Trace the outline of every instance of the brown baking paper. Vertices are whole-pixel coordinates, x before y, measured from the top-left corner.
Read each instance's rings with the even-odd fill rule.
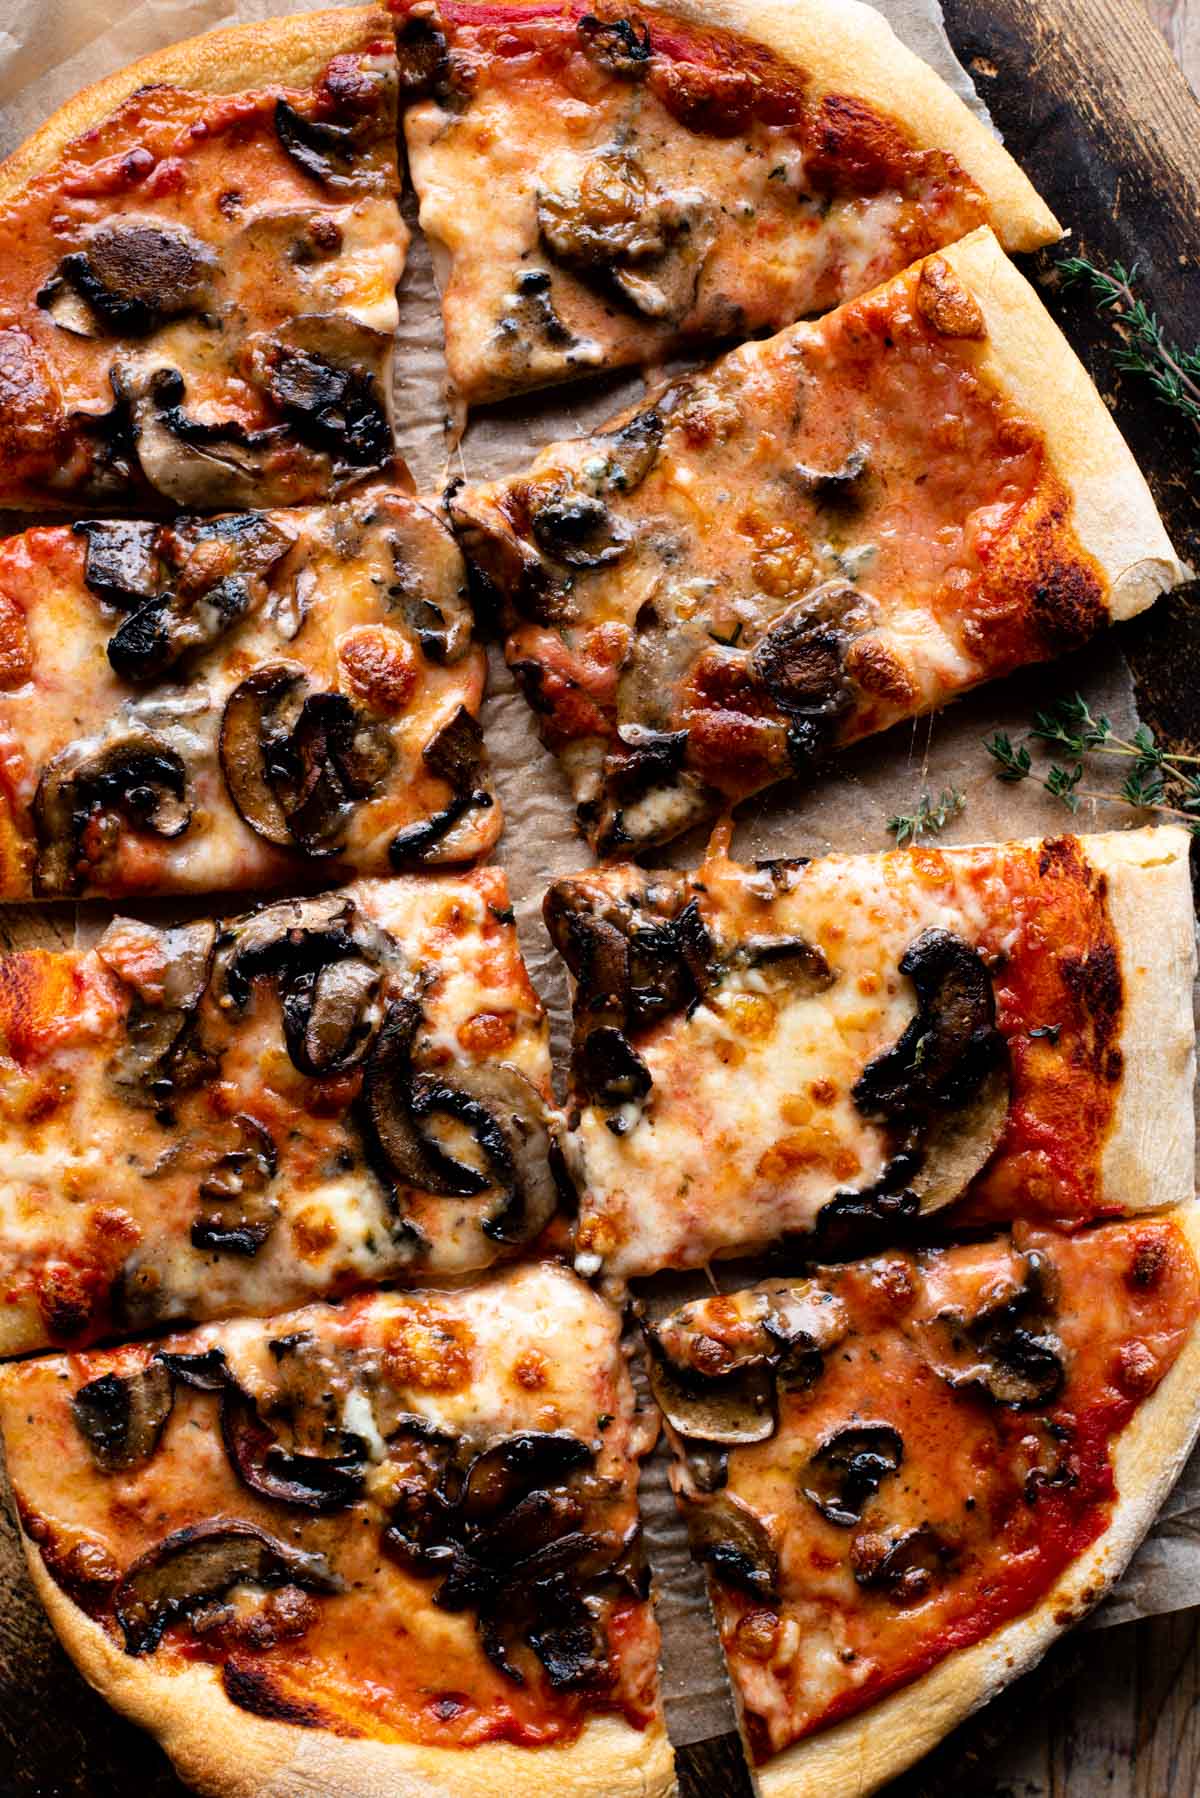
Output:
[[[897,729],[836,760],[809,790],[790,784],[743,808],[733,847],[742,856],[878,850],[889,846],[888,817],[912,810],[920,792],[955,787],[967,802],[940,840],[981,841],[1061,829],[1068,822],[1061,807],[1031,785],[1007,787],[995,779],[980,739],[996,727],[1020,733],[1035,707],[1077,687],[1126,734],[1137,724],[1131,680],[1122,656],[1111,640],[1051,671],[1033,671],[986,690],[940,716]],[[595,426],[641,393],[640,379],[624,374],[491,409],[473,419],[460,446],[453,447],[447,424],[436,286],[427,245],[415,235],[402,288],[395,384],[400,445],[422,492],[435,494],[455,474],[482,479],[520,468],[540,445]],[[199,31],[281,11],[279,0],[243,0],[234,7],[207,0],[10,0],[0,28],[0,154],[6,154],[77,89],[140,56]],[[540,921],[540,901],[548,880],[585,866],[589,855],[574,829],[566,785],[537,735],[496,649],[483,719],[507,822],[497,853],[509,874],[526,959],[551,1013],[559,1070],[569,1033],[565,981]],[[733,1714],[701,1578],[692,1566],[667,1485],[665,1449],[661,1446],[645,1472],[643,1496],[664,1641],[664,1679],[671,1736],[680,1746],[732,1728]],[[1178,1485],[1132,1568],[1096,1620],[1122,1621],[1200,1603],[1200,1454]],[[983,115],[969,78],[952,55],[937,0],[880,0],[880,7],[900,35]],[[0,936],[11,943],[90,941],[105,919],[102,907],[10,911],[0,919]],[[1088,803],[1075,818],[1079,830],[1128,824],[1127,810]],[[695,835],[672,846],[662,859],[683,867],[699,860],[704,839]]]

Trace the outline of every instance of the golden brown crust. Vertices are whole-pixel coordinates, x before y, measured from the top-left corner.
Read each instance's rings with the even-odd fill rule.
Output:
[[[982,228],[939,253],[964,280],[983,312],[986,330],[980,368],[1039,429],[1055,469],[1073,496],[1072,524],[1084,549],[1102,566],[1108,584],[1107,607],[1113,620],[1125,619],[1146,608],[1161,593],[1188,576],[1169,541],[1144,478],[1093,383],[1029,283],[1003,253],[992,231]]]
[[[1187,831],[1171,827],[1148,832],[1109,833],[1088,840],[1088,860],[1107,878],[1106,900],[1121,963],[1123,994],[1120,1039],[1122,1062],[1121,1091],[1112,1132],[1102,1158],[1102,1188],[1129,1212],[1173,1202],[1191,1191],[1194,1179],[1195,1127],[1193,1107],[1186,1100],[1195,1082],[1195,1040],[1193,1010],[1196,952]]]
[[[459,1752],[409,1743],[354,1740],[256,1717],[233,1706],[223,1693],[217,1670],[186,1664],[165,1672],[150,1660],[131,1658],[66,1597],[47,1572],[37,1547],[23,1538],[32,1581],[54,1627],[82,1674],[117,1710],[156,1736],[185,1780],[206,1798],[492,1798],[504,1792],[539,1798],[669,1798],[675,1790],[672,1753],[660,1720],[642,1734],[616,1717],[594,1717],[570,1746],[529,1750],[498,1742]]]
[[[267,20],[204,33],[154,52],[81,91],[64,104],[0,166],[0,203],[52,166],[72,141],[103,122],[132,94],[146,86],[167,85],[216,95],[260,86],[309,85],[335,54],[367,43],[377,34],[389,40],[393,27],[388,15],[372,7],[353,7]]]
[[[1114,1446],[1113,1463],[1117,1497],[1108,1529],[1061,1577],[1033,1610],[964,1652],[952,1655],[924,1676],[864,1712],[785,1751],[756,1773],[760,1798],[867,1798],[933,1748],[948,1732],[1041,1658],[1053,1640],[1095,1606],[1126,1566],[1182,1468],[1200,1430],[1200,1329],[1196,1327],[1164,1381],[1141,1406]],[[1175,1213],[1194,1254],[1200,1254],[1200,1203],[1192,1199]]]

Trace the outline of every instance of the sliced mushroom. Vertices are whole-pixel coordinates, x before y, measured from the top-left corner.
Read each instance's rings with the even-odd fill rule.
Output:
[[[565,266],[598,280],[647,318],[678,321],[691,307],[713,235],[709,201],[697,189],[671,193],[651,185],[641,163],[625,149],[594,154],[585,159],[575,188],[566,191],[540,190],[536,206],[540,237],[552,257]]]
[[[801,463],[796,464],[792,472],[798,486],[820,504],[827,506],[845,505],[857,497],[868,465],[867,451],[861,446],[854,446],[839,467],[829,470],[820,470]]]
[[[389,863],[396,871],[447,857],[446,844],[452,830],[471,811],[489,809],[495,801],[486,781],[482,727],[477,718],[461,705],[424,748],[423,758],[430,772],[450,785],[455,795],[450,804],[428,818],[398,832],[389,845]]]
[[[921,1214],[917,1195],[904,1184],[912,1157],[895,1157],[875,1184],[858,1192],[841,1192],[819,1209],[815,1225],[816,1251],[825,1262],[855,1259],[895,1246]]]
[[[1007,1067],[995,1066],[986,1074],[978,1091],[957,1110],[936,1114],[919,1137],[920,1164],[908,1182],[924,1213],[957,1201],[987,1164],[1004,1134],[1010,1109],[1010,1082]]]
[[[429,20],[419,15],[409,15],[396,31],[396,45],[401,93],[408,102],[436,91],[445,78],[448,67],[448,47],[444,34],[435,29]]]
[[[217,264],[214,252],[184,227],[157,220],[123,217],[97,227],[89,236],[84,247],[65,256],[55,276],[39,293],[36,300],[68,331],[85,336],[112,334],[128,338],[146,335],[174,317],[204,311],[212,302],[212,280]]]
[[[122,820],[137,830],[173,840],[188,829],[192,815],[183,760],[165,740],[147,730],[128,729],[104,740],[86,739],[71,744],[46,764],[32,805],[40,846],[34,877],[35,891],[42,897],[64,896],[81,890],[98,857],[90,841],[86,847],[81,841],[85,828],[98,824],[102,854],[115,840]]]
[[[310,692],[308,672],[297,663],[283,662],[261,665],[235,688],[224,707],[219,746],[221,766],[230,795],[241,816],[256,833],[279,848],[299,849],[310,855],[338,854],[347,822],[360,801],[370,796],[389,772],[394,753],[386,726],[365,719],[343,694]]]
[[[72,1415],[97,1465],[106,1473],[128,1470],[147,1461],[155,1451],[172,1410],[174,1393],[170,1372],[156,1360],[128,1376],[107,1372],[77,1390],[71,1400]]]
[[[247,1003],[254,981],[261,976],[287,980],[342,958],[380,959],[391,944],[382,932],[375,932],[360,915],[354,902],[343,890],[301,899],[290,899],[263,904],[225,928],[220,941],[216,983],[219,995],[226,995],[238,1009]]]
[[[468,653],[473,639],[474,617],[465,585],[451,590],[446,580],[436,587],[435,596],[430,597],[428,575],[407,552],[406,545],[398,535],[392,535],[389,541],[395,580],[387,588],[389,603],[398,607],[410,629],[415,633],[425,656],[438,665],[453,666]]]
[[[638,1103],[649,1094],[653,1081],[648,1067],[620,1029],[609,1026],[601,1026],[586,1033],[576,1055],[576,1069],[584,1089],[593,1101],[603,1106],[616,1107]]]
[[[274,1141],[264,1125],[248,1114],[237,1114],[229,1125],[237,1139],[235,1146],[220,1154],[197,1189],[202,1209],[191,1225],[190,1237],[193,1247],[245,1256],[255,1255],[275,1227],[280,1209],[268,1190],[279,1169]]]
[[[354,167],[359,151],[359,135],[352,127],[335,125],[305,116],[280,97],[276,103],[274,122],[280,144],[291,160],[309,177],[334,191],[354,186]]]
[[[480,1225],[486,1234],[503,1243],[528,1242],[540,1232],[557,1207],[557,1191],[550,1156],[551,1141],[541,1096],[526,1078],[510,1064],[492,1063],[454,1069],[453,1082],[414,1069],[413,1050],[423,1017],[415,998],[392,1000],[364,1073],[363,1100],[374,1138],[390,1176],[403,1185],[440,1196],[474,1197],[496,1188],[499,1195]],[[451,1127],[452,1139],[433,1133],[435,1121]]]
[[[256,376],[295,434],[314,451],[329,456],[336,477],[357,479],[370,470],[382,470],[391,464],[394,452],[393,432],[386,396],[376,372],[388,366],[391,339],[343,314],[300,314],[258,343],[253,357]]]
[[[241,513],[209,521],[184,521],[159,532],[159,549],[168,586],[143,601],[120,626],[107,645],[109,662],[120,677],[137,685],[161,679],[185,658],[212,646],[263,598],[262,578],[287,553],[292,536],[263,513]]]
[[[777,1595],[780,1565],[768,1529],[758,1515],[737,1497],[724,1491],[703,1497],[681,1499],[694,1559],[710,1566],[720,1579],[764,1601]]]
[[[813,734],[811,748],[831,741],[837,723],[854,705],[854,686],[845,666],[848,644],[866,627],[870,614],[868,603],[859,591],[843,581],[831,581],[817,587],[779,614],[756,644],[750,658],[751,668],[784,714],[808,724]]]
[[[369,961],[357,958],[335,961],[300,975],[284,994],[283,1009],[285,1036],[291,1060],[300,1071],[317,1077],[340,1072],[358,1065],[367,1055],[382,1020],[382,1007],[379,1001],[380,969]]]
[[[551,1483],[593,1462],[593,1452],[586,1442],[567,1430],[547,1432],[528,1431],[509,1436],[475,1456],[466,1473],[459,1507],[468,1522],[478,1522],[516,1504],[535,1488]]]
[[[137,1656],[156,1650],[167,1627],[241,1583],[268,1587],[293,1584],[321,1594],[341,1590],[341,1581],[333,1574],[324,1556],[289,1546],[249,1523],[224,1518],[175,1531],[129,1567],[115,1595],[115,1614],[123,1632],[126,1653]]]
[[[727,954],[721,958],[721,969],[752,970],[756,977],[753,989],[781,997],[806,997],[826,992],[837,979],[820,948],[799,937],[752,935],[744,938]]]
[[[589,570],[611,565],[624,555],[628,546],[628,531],[601,500],[570,488],[558,488],[537,505],[531,514],[531,531],[541,551],[574,569]]]
[[[856,1582],[861,1586],[881,1589],[892,1602],[899,1604],[916,1603],[927,1595],[934,1581],[955,1558],[954,1547],[933,1526],[921,1525],[896,1535],[868,1532],[856,1536],[851,1545],[851,1564]]]
[[[875,1496],[884,1480],[899,1470],[904,1458],[902,1437],[893,1426],[883,1423],[864,1422],[848,1425],[825,1439],[810,1458],[804,1471],[802,1493],[830,1523],[847,1528],[860,1521],[865,1503]]]
[[[1054,1271],[1049,1259],[1036,1250],[990,1257],[981,1249],[947,1250],[933,1258],[924,1271],[931,1315],[915,1317],[912,1327],[932,1369],[952,1387],[977,1389],[998,1404],[1018,1411],[1051,1404],[1061,1391],[1066,1377],[1064,1345],[1054,1328]]]
[[[89,589],[108,604],[123,609],[139,606],[158,592],[159,571],[155,547],[159,526],[137,522],[88,520],[76,523],[72,529],[86,539],[84,580]]]
[[[220,1394],[230,1376],[224,1350],[215,1348],[206,1351],[188,1354],[160,1351],[155,1358],[166,1368],[172,1379],[193,1389],[210,1394]]]
[[[236,420],[212,422],[195,419],[186,410],[186,383],[177,368],[163,365],[121,378],[121,396],[130,420],[130,446],[149,484],[178,505],[210,509],[231,502],[253,504],[259,494],[268,459],[278,447],[287,429],[281,423],[250,432]]]
[[[736,1446],[769,1440],[776,1428],[775,1383],[768,1362],[749,1363],[725,1374],[707,1378],[694,1372],[687,1378],[662,1354],[652,1331],[647,1333],[651,1350],[648,1360],[651,1390],[670,1427],[683,1437],[724,1446]]]
[[[658,461],[665,427],[664,419],[658,411],[651,409],[637,414],[624,425],[612,431],[599,433],[591,441],[594,454],[583,463],[582,473],[588,489],[593,494],[619,493],[625,495],[634,492]]]
[[[234,1381],[228,1379],[223,1390],[220,1413],[222,1436],[232,1466],[243,1483],[262,1497],[324,1514],[345,1507],[362,1496],[365,1478],[366,1444],[359,1438],[342,1433],[331,1456],[287,1451],[268,1422],[263,1418],[253,1398]]]
[[[906,1122],[929,1117],[933,1112],[959,1108],[976,1095],[987,1075],[1002,1058],[1004,1045],[995,1023],[995,1001],[990,974],[979,952],[958,935],[938,927],[923,932],[906,951],[899,964],[900,972],[914,981],[919,1009],[895,1045],[869,1063],[853,1088],[854,1102],[866,1116]]]
[[[151,995],[138,987],[125,1026],[125,1039],[109,1064],[109,1076],[123,1097],[135,1103],[160,1105],[176,1091],[193,1085],[215,1065],[194,1037],[195,1017],[208,980],[216,926],[204,920],[159,931],[161,980]],[[101,940],[96,951],[109,966],[105,945],[124,928],[118,921]],[[124,961],[119,961],[114,971],[125,979]]]

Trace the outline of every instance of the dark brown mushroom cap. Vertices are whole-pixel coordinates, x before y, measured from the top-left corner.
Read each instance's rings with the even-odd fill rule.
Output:
[[[648,71],[651,54],[650,30],[645,21],[637,17],[607,19],[586,12],[579,18],[576,29],[581,47],[589,58],[606,71],[623,79],[634,81],[642,79]]]
[[[38,303],[69,331],[84,335],[146,336],[171,318],[204,310],[212,301],[212,276],[217,265],[214,251],[187,229],[161,220],[126,217],[111,220],[91,231],[84,246],[63,258],[56,276],[37,294]],[[86,302],[86,315],[80,312],[78,301]]]
[[[995,1000],[990,974],[979,952],[958,935],[936,927],[921,934],[906,951],[899,964],[900,972],[914,981],[919,1009],[896,1044],[869,1063],[853,1088],[854,1102],[865,1115],[895,1121],[921,1120],[936,1111],[957,1108],[973,1096],[1004,1053],[1004,1044],[995,1024]]]
[[[300,113],[281,97],[276,103],[274,122],[277,136],[287,155],[303,172],[322,185],[337,190],[352,186],[358,146],[357,135],[353,127],[331,124]]]
[[[662,413],[652,408],[640,413],[615,430],[598,432],[589,442],[595,456],[588,458],[587,479],[589,491],[627,495],[635,491],[657,462],[666,425]],[[592,472],[593,460],[601,464],[599,472]]]
[[[362,1095],[365,1117],[382,1170],[398,1185],[444,1197],[476,1197],[494,1189],[496,1199],[480,1222],[484,1232],[502,1244],[529,1241],[541,1231],[558,1205],[558,1192],[551,1159],[552,1139],[542,1095],[519,1070],[507,1063],[490,1062],[456,1067],[447,1077],[417,1070],[413,1054],[424,1019],[420,1002],[411,995],[389,1000],[381,1028],[365,1064]]]
[[[181,756],[161,737],[145,729],[129,728],[104,740],[86,739],[70,744],[45,766],[32,805],[40,845],[33,886],[40,897],[57,897],[78,891],[85,881],[77,862],[80,835],[95,813],[119,818],[130,827],[172,840],[187,830],[192,818],[186,770]]]
[[[224,1351],[218,1348],[190,1354],[161,1351],[155,1357],[167,1370],[173,1379],[193,1389],[210,1394],[222,1392],[230,1375]]]
[[[115,1594],[115,1614],[123,1632],[126,1653],[136,1656],[155,1651],[169,1625],[242,1583],[268,1587],[293,1584],[311,1592],[334,1593],[342,1586],[323,1555],[289,1546],[247,1522],[221,1518],[174,1532],[130,1565]]]
[[[478,719],[461,705],[424,748],[423,759],[429,772],[450,785],[454,796],[444,809],[398,832],[389,846],[389,863],[395,871],[446,858],[446,844],[455,826],[473,810],[489,810],[495,801],[486,777],[486,758],[482,728]]]
[[[343,1509],[362,1497],[365,1475],[366,1444],[342,1431],[334,1453],[328,1455],[288,1452],[250,1395],[231,1379],[225,1382],[220,1411],[222,1436],[232,1466],[244,1484],[263,1498],[321,1513]]]
[[[233,1146],[217,1154],[198,1189],[201,1210],[191,1224],[190,1239],[195,1248],[249,1256],[256,1254],[277,1224],[280,1206],[268,1191],[279,1168],[274,1140],[264,1124],[244,1112],[231,1118],[229,1128],[236,1138]]]
[[[737,1497],[723,1490],[700,1497],[686,1497],[681,1500],[694,1559],[710,1567],[719,1579],[759,1599],[768,1601],[777,1595],[779,1580],[779,1561],[768,1530],[761,1518]]]
[[[562,489],[546,497],[531,514],[531,529],[535,542],[544,553],[574,569],[587,570],[610,565],[621,558],[628,546],[628,532],[599,498],[573,489]]]
[[[831,1524],[847,1528],[860,1521],[865,1503],[875,1496],[884,1480],[899,1470],[905,1456],[900,1432],[886,1422],[855,1422],[838,1430],[824,1440],[810,1458],[801,1476],[803,1494]]]
[[[154,1359],[144,1368],[129,1375],[105,1373],[78,1389],[71,1399],[71,1413],[97,1465],[106,1473],[128,1470],[147,1461],[156,1449],[173,1407],[174,1390],[169,1369]]]
[[[89,590],[110,605],[124,609],[135,608],[156,595],[159,583],[159,568],[155,547],[159,529],[156,525],[124,520],[86,520],[78,522],[71,528],[86,539],[84,580]]]
[[[835,725],[854,704],[854,685],[845,668],[846,652],[853,638],[865,628],[871,611],[863,593],[844,581],[836,580],[819,585],[775,617],[752,651],[749,665],[784,714],[813,723],[823,744],[832,740]]]
[[[342,313],[297,315],[256,343],[252,358],[255,377],[283,416],[289,429],[310,449],[329,458],[337,487],[392,465],[394,442],[386,396],[374,370],[386,364],[391,339]]]
[[[333,855],[339,852],[345,827],[359,802],[375,792],[390,770],[395,756],[386,726],[365,716],[342,693],[313,693],[307,671],[297,663],[281,662],[259,666],[234,689],[225,703],[219,742],[220,765],[232,800],[242,818],[259,835],[276,846],[315,855]]]
[[[356,1067],[365,1057],[382,1020],[382,1008],[378,1001],[381,969],[366,959],[355,957],[328,963],[299,975],[286,991],[283,1002],[285,1038],[292,1061],[300,1071],[315,1076],[324,1076]]]
[[[128,456],[137,460],[148,483],[180,506],[217,508],[234,500],[252,505],[259,494],[269,459],[278,449],[288,427],[281,423],[250,431],[235,419],[211,421],[194,418],[187,410],[187,386],[178,369],[162,364],[123,381],[121,405],[124,411],[113,420],[127,419]]]
[[[466,1471],[460,1503],[462,1514],[468,1522],[479,1523],[512,1506],[536,1487],[555,1482],[592,1462],[593,1452],[584,1440],[565,1429],[550,1432],[526,1431],[505,1438],[477,1454]]]

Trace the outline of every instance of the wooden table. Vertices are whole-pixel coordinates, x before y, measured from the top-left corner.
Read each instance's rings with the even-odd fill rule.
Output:
[[[944,0],[950,35],[1019,159],[1092,254],[1142,265],[1145,286],[1172,337],[1187,344],[1200,340],[1200,111],[1170,52],[1200,92],[1200,0]],[[1030,1674],[889,1791],[888,1798],[1191,1798],[1200,1791],[1200,1613],[1184,1612],[1127,1627],[1068,1637]],[[0,1798],[101,1798],[124,1792],[143,1798],[188,1798],[153,1741],[118,1717],[73,1673],[24,1581],[0,1609]],[[1102,330],[1081,298],[1055,305],[1118,414],[1185,557],[1200,567],[1200,510],[1188,439],[1134,381],[1114,382]],[[1124,631],[1144,716],[1178,746],[1200,748],[1200,593],[1195,586]],[[680,1752],[682,1798],[743,1798],[750,1788],[734,1738]],[[0,1507],[0,1559],[15,1564],[12,1519]]]

